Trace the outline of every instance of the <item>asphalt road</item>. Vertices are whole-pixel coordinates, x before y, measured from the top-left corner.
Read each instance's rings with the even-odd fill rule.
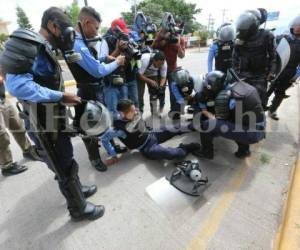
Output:
[[[153,200],[148,191],[174,169],[172,162],[146,160],[136,151],[123,155],[119,163],[104,173],[97,172],[90,166],[84,146],[80,138],[73,139],[75,157],[80,165],[80,176],[83,183],[98,185],[99,191],[89,200],[106,206],[106,215],[97,221],[75,223],[70,221],[66,208],[65,200],[59,192],[53,174],[40,162],[26,162],[30,169],[22,175],[6,178],[0,176],[0,249],[78,249],[139,250],[214,249],[272,249],[281,218],[282,208],[289,182],[289,175],[294,163],[298,146],[299,124],[299,105],[298,86],[289,90],[290,98],[285,101],[279,111],[281,119],[278,123],[268,119],[268,132],[266,140],[252,147],[252,156],[246,160],[240,160],[232,156],[237,147],[233,142],[220,138],[215,139],[216,157],[211,161],[200,160],[201,167],[210,184],[199,199],[192,199],[178,193],[171,197],[165,196],[160,200]],[[207,52],[188,51],[186,57],[178,63],[196,74],[205,73]],[[197,132],[175,138],[164,145],[175,146],[182,142],[199,141]],[[20,150],[12,138],[11,145],[15,159],[23,162]],[[148,105],[145,117],[150,123]],[[101,147],[101,154],[105,159],[106,155]],[[168,122],[165,114],[162,122]],[[163,196],[163,189],[159,189],[161,195]],[[187,159],[196,159],[189,155]],[[76,91],[73,87],[68,91]]]

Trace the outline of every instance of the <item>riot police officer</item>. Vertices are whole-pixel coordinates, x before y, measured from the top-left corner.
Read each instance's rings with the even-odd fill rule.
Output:
[[[174,72],[173,77],[174,75],[174,80],[171,84],[170,88],[172,93],[175,98],[177,104],[181,106],[189,105],[188,109],[188,113],[191,113],[195,115],[199,112],[204,113],[204,115],[210,115],[206,111],[212,107],[214,104],[208,101],[208,106],[204,105],[198,101],[197,101],[200,97],[203,87],[203,76],[198,76],[192,75],[186,70],[181,68]],[[205,103],[206,104],[206,100]]]
[[[12,33],[11,37],[6,44],[4,52],[2,54],[0,62],[3,69],[6,74],[6,85],[8,90],[12,95],[17,97],[22,104],[26,125],[32,139],[35,143],[44,153],[44,160],[50,169],[54,171],[59,184],[60,189],[67,201],[68,209],[73,220],[81,220],[83,219],[94,220],[104,215],[104,207],[87,202],[85,198],[94,194],[97,190],[96,186],[87,187],[81,185],[78,175],[78,165],[73,156],[73,149],[69,134],[66,129],[66,109],[61,103],[76,105],[81,103],[80,97],[63,91],[63,82],[60,65],[56,59],[52,49],[59,49],[68,58],[74,60],[77,55],[72,51],[74,43],[74,32],[70,20],[60,8],[52,7],[43,12],[41,27],[39,34],[27,29],[19,29]]]
[[[259,28],[262,23],[265,19],[259,10],[250,10],[252,11],[247,11],[240,15],[236,23],[236,32],[237,40],[236,38],[233,54],[233,66],[239,77],[256,88],[262,101],[263,107],[266,108],[267,102],[266,94],[267,90],[268,80],[273,79],[276,71],[276,55],[274,35],[268,30]]]
[[[217,37],[216,41],[214,41],[209,50],[208,59],[208,72],[211,72],[213,69],[213,61],[215,58],[215,70],[218,70],[223,72],[226,73],[228,69],[232,67],[232,55],[235,36],[235,30],[232,24],[230,23],[223,23],[219,28],[217,32]]]
[[[94,45],[96,41],[101,20],[100,14],[92,7],[83,7],[79,14],[79,23],[76,29],[76,35],[74,47],[74,50],[80,54],[82,58],[81,60],[74,63],[67,63],[77,83],[78,91],[78,96],[86,100],[97,100],[103,103],[103,89],[102,78],[117,69],[119,66],[124,64],[124,57],[120,56],[115,60],[113,58],[109,58],[105,55],[99,54]],[[82,137],[87,150],[91,164],[99,171],[106,171],[107,168],[101,159],[99,152],[99,141],[97,137]],[[84,105],[80,105],[76,107],[75,127],[79,127],[79,120],[84,110]],[[104,63],[106,59],[113,60],[111,63],[106,64]]]
[[[272,101],[272,103],[269,109],[269,115],[272,119],[277,120],[279,119],[276,112],[283,100],[286,96],[285,92],[292,84],[292,78],[296,75],[297,71],[297,67],[299,66],[300,62],[300,15],[296,16],[290,24],[290,34],[278,36],[277,40],[280,41],[285,39],[289,44],[289,48],[284,48],[290,50],[290,57],[286,66],[279,75],[274,82],[273,85],[268,92],[269,97],[273,91],[275,95]]]
[[[231,84],[226,84],[226,75],[219,71],[213,71],[208,73],[204,81],[203,95],[215,99],[215,115],[210,119],[203,121],[201,125],[200,137],[202,146],[200,150],[194,153],[197,156],[202,158],[213,159],[214,155],[213,141],[214,137],[221,136],[228,139],[233,140],[238,144],[238,150],[235,154],[236,157],[243,158],[250,155],[250,145],[258,142],[265,137],[265,118],[264,113],[258,93],[254,87],[242,81],[236,81]]]

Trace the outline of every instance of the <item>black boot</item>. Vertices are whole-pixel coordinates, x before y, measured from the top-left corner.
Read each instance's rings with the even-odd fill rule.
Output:
[[[97,192],[97,186],[95,185],[87,186],[89,185],[82,185],[80,182],[81,190],[85,198],[87,198],[91,196]],[[57,175],[56,174],[54,178],[57,182],[58,180]]]
[[[250,156],[251,154],[250,150],[250,146],[246,144],[243,144],[237,143],[238,145],[238,149],[235,153],[235,156],[238,158],[242,159]]]
[[[3,176],[10,176],[19,174],[27,170],[28,168],[25,166],[19,164],[15,162],[13,163],[11,163],[7,168],[3,168],[1,171]]]
[[[85,198],[87,198],[93,195],[97,192],[97,186],[95,185],[88,186],[86,185],[81,185],[81,190],[84,195]]]
[[[201,144],[202,144],[201,148],[197,151],[193,152],[193,156],[194,155],[200,158],[211,159],[215,158],[214,157],[213,142],[213,138],[210,134],[205,132],[201,132],[200,135]]]
[[[191,153],[200,149],[200,145],[199,143],[195,143],[185,144],[182,143],[178,146],[183,149],[188,153]]]
[[[81,186],[78,175],[78,166],[75,161],[67,177],[63,180],[59,181],[59,186],[62,193],[65,197],[67,201],[69,211],[72,219],[76,221],[85,220],[85,219],[90,220],[95,220],[103,216],[105,211],[104,206],[100,205],[95,205],[91,203],[86,201],[83,193],[81,189]]]
[[[272,114],[276,114],[276,112],[278,108],[281,104],[284,98],[285,93],[276,93],[275,91],[275,95],[272,101],[272,103],[269,109],[269,113]],[[279,120],[277,116],[275,119],[274,119],[271,115],[270,117],[275,120]],[[276,116],[274,115],[273,115],[274,117]]]
[[[90,162],[95,168],[97,170],[101,172],[103,172],[107,170],[107,167],[103,162],[101,158],[99,153],[99,149],[98,138],[94,137],[86,137],[82,139],[84,143],[88,153]]]
[[[210,149],[206,149],[203,147],[202,147],[198,150],[193,152],[193,155],[198,156],[196,157],[207,159],[213,159],[214,157],[214,151]]]

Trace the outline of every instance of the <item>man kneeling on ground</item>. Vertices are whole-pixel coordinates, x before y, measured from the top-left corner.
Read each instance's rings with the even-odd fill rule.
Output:
[[[101,138],[102,143],[111,158],[107,159],[106,164],[108,165],[112,165],[118,162],[117,154],[110,143],[110,139],[117,137],[131,150],[136,149],[140,151],[145,157],[153,160],[168,159],[166,160],[180,159],[184,158],[190,153],[199,150],[200,146],[198,143],[182,144],[175,148],[161,146],[160,144],[168,140],[177,135],[183,134],[182,130],[176,129],[169,130],[165,127],[161,127],[159,131],[150,131],[148,130],[145,122],[137,112],[136,108],[133,102],[130,100],[125,99],[120,101],[117,107],[120,116],[114,120],[114,128],[105,133]],[[191,124],[185,127],[187,129],[193,129]]]

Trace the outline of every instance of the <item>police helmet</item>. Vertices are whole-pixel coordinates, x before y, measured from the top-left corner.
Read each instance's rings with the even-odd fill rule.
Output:
[[[180,91],[182,95],[187,96],[191,94],[193,90],[193,80],[188,71],[183,69],[178,69],[174,74],[174,79],[176,83],[176,84]]]
[[[262,17],[261,12],[257,9],[253,9],[249,10],[247,10],[245,11],[251,13],[258,19],[256,20],[260,23],[258,24],[261,24]]]
[[[249,38],[257,33],[260,25],[260,22],[258,18],[252,12],[246,11],[239,16],[236,22],[236,35],[238,39],[245,40],[249,39]]]
[[[292,21],[289,26],[290,27],[290,31],[293,35],[294,33],[293,29],[300,26],[300,15],[299,15],[295,17]]]
[[[80,121],[80,127],[84,134],[88,136],[98,136],[102,134],[112,125],[110,113],[104,105],[97,101],[88,101],[85,105],[84,113],[82,115]]]
[[[209,98],[215,98],[218,94],[220,91],[224,89],[225,85],[226,74],[220,71],[210,71],[206,76],[204,80],[203,91],[204,95]]]
[[[222,42],[227,42],[234,41],[235,37],[235,30],[232,24],[230,23],[226,23],[222,25],[221,25],[218,30],[217,33],[218,40],[220,40]]]
[[[259,13],[260,11],[261,17],[260,24],[262,24],[266,22],[268,17],[268,13],[266,9],[262,8],[258,8]]]

